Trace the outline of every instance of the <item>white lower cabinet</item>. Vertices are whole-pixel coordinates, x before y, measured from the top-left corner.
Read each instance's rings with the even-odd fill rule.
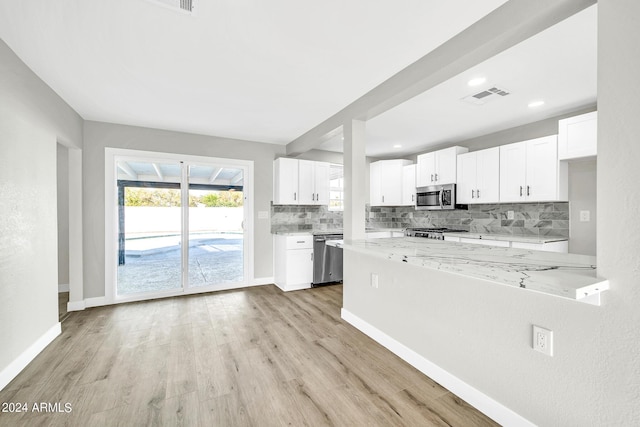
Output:
[[[313,236],[310,234],[302,235],[275,235],[274,261],[274,280],[276,285],[284,291],[287,291],[310,288],[313,280]]]

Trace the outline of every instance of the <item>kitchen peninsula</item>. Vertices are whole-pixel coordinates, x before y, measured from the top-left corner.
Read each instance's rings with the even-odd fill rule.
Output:
[[[485,246],[407,237],[378,240],[360,240],[344,246],[349,250],[423,267],[433,270],[438,270],[501,284],[590,303],[594,300],[588,297],[598,296],[600,292],[608,289],[608,281],[596,278],[596,257],[583,255],[554,253],[532,250]]]
[[[528,378],[525,373],[550,365],[554,366],[572,356],[581,344],[575,337],[575,331],[590,328],[601,311],[600,294],[609,287],[608,281],[596,277],[595,257],[581,255],[499,247],[410,237],[373,240],[357,240],[344,243],[344,278],[342,318],[349,323],[473,406],[485,408],[485,413],[507,425],[532,425],[526,419],[528,414],[517,414],[510,409],[525,406],[524,397],[510,393],[513,383],[523,378],[528,389],[544,389],[550,378]],[[539,326],[553,331],[555,339],[553,361],[532,348],[533,326]]]

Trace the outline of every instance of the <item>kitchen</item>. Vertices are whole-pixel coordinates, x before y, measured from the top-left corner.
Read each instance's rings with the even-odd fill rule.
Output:
[[[474,301],[501,301],[504,292],[517,300],[516,306],[526,312],[530,299],[561,297],[599,306],[601,294],[610,286],[605,279],[597,277],[595,257],[596,250],[595,219],[597,113],[594,106],[582,105],[567,113],[560,113],[531,122],[470,136],[448,146],[441,144],[432,149],[391,157],[388,150],[387,155],[368,159],[363,171],[369,196],[364,209],[365,228],[358,231],[365,238],[377,228],[386,233],[414,228],[437,227],[460,230],[457,234],[427,232],[428,236],[465,242],[461,250],[468,251],[471,244],[478,244],[478,260],[453,254],[457,261],[447,264],[438,258],[428,266],[435,253],[450,253],[438,242],[420,243],[405,237],[363,241],[356,238],[344,245],[344,291],[343,318],[433,378],[437,378],[468,401],[491,406],[496,403],[450,374],[440,354],[463,354],[465,350],[450,343],[449,336],[459,336],[462,341],[489,355],[502,338],[489,330],[490,339],[480,342],[476,328],[458,321],[443,310],[461,307],[486,319],[491,318],[491,303],[482,311]],[[303,233],[346,230],[350,224],[336,213],[324,208],[282,205],[275,196],[271,212],[274,238],[303,243]],[[503,330],[507,348],[511,339],[520,343],[511,357],[534,360],[534,327],[543,327],[544,351],[553,352],[553,326],[546,322],[517,324],[518,333],[491,320],[493,330]],[[467,205],[462,209],[441,209],[444,200],[439,194],[434,198],[438,210],[416,208],[417,189],[434,183],[436,174],[453,177],[439,183],[446,185],[455,183],[458,191],[468,193],[454,204]],[[417,125],[416,115],[437,107],[447,111],[448,105],[429,106],[429,90],[420,106],[419,98],[407,103],[366,123],[367,153],[376,142],[375,130],[383,127],[385,116],[406,116],[405,124],[425,130]],[[284,290],[311,286],[311,272],[315,255],[308,241],[297,252],[308,251],[295,264],[300,267],[306,259],[306,275],[297,276],[300,283],[281,283]],[[523,265],[532,253],[532,269],[521,267],[518,277],[503,281],[500,277],[511,272],[496,273],[495,264],[519,270],[508,259],[514,255]],[[453,83],[468,94],[473,93],[466,82],[475,73],[466,73]],[[437,171],[432,168],[439,151],[449,170]],[[481,185],[477,180],[479,156],[486,153],[482,160],[486,165]],[[423,347],[435,336],[439,337],[436,347],[447,348],[449,352]],[[341,146],[340,135],[331,137],[324,146]],[[416,323],[426,325],[424,333],[407,334],[407,330],[415,330]],[[493,100],[482,108],[496,108],[506,97]],[[275,249],[275,262],[291,254]],[[516,424],[523,419],[510,419],[505,407],[497,411]],[[495,290],[494,285],[506,283],[515,289]],[[559,255],[537,255],[532,250],[548,250]],[[461,264],[475,265],[466,275]],[[459,103],[465,94],[448,97]],[[576,73],[574,69],[567,72],[569,80]],[[274,189],[278,191],[276,166]],[[432,289],[419,284],[433,282]],[[496,68],[508,68],[502,61]],[[465,123],[465,116],[454,123]],[[476,274],[485,267],[487,274]],[[511,89],[516,83],[503,84]],[[531,62],[542,60],[534,55]],[[534,52],[543,51],[536,45]]]
[[[344,143],[338,139],[344,154],[330,156],[322,151],[301,153],[307,141],[304,137],[279,150],[265,144],[237,142],[247,152],[255,153],[258,197],[255,204],[257,277],[265,280],[272,276],[272,233],[282,232],[288,215],[292,232],[313,230],[318,223],[323,231],[342,229],[346,240],[344,288],[358,292],[345,294],[345,306],[352,315],[350,321],[366,332],[397,353],[407,349],[403,357],[464,395],[479,398],[475,405],[505,424],[526,424],[522,418],[541,425],[633,425],[638,418],[636,361],[638,353],[637,220],[638,133],[637,108],[637,20],[640,10],[635,2],[601,1],[598,5],[598,160],[569,161],[569,227],[565,226],[566,202],[557,202],[546,212],[539,207],[526,213],[548,214],[551,226],[536,229],[569,231],[569,255],[598,256],[596,274],[609,280],[611,289],[601,293],[601,306],[466,276],[411,263],[416,259],[402,249],[386,255],[367,253],[378,241],[411,241],[409,236],[374,240],[372,247],[358,251],[357,242],[366,237],[367,228],[392,229],[438,226],[459,229],[460,224],[481,233],[518,232],[522,203],[491,204],[490,212],[473,203],[451,213],[437,212],[439,223],[433,224],[431,216],[410,206],[370,206],[369,164],[381,160],[404,159],[416,164],[417,156],[456,145],[468,148],[470,153],[556,134],[560,120],[596,111],[595,102],[582,103],[570,111],[511,125],[503,130],[487,130],[436,146],[391,152],[365,152],[364,137],[386,113],[362,123],[367,114],[340,115]],[[104,294],[104,173],[104,145],[113,143],[106,134],[125,148],[178,150],[196,155],[221,156],[222,146],[236,156],[249,156],[225,140],[183,133],[137,128],[82,119],[65,104],[10,52],[3,42],[0,53],[13,79],[0,82],[9,97],[3,97],[3,130],[9,129],[18,146],[4,164],[4,170],[27,169],[34,157],[50,160],[51,154],[33,141],[47,138],[80,143],[72,155],[82,162],[76,186],[85,186],[83,214],[70,225],[81,225],[76,241],[84,242],[84,285],[81,279],[79,299],[98,301]],[[18,194],[11,203],[41,208],[30,228],[42,232],[45,251],[36,252],[44,264],[30,272],[14,262],[4,264],[3,286],[8,277],[23,277],[18,287],[2,286],[7,308],[2,314],[5,351],[11,352],[5,362],[35,343],[43,330],[51,326],[40,312],[49,315],[50,291],[46,287],[56,274],[48,258],[53,241],[47,206],[55,203],[55,196],[45,196],[39,203]],[[319,206],[270,204],[273,159],[283,157],[344,164],[344,213]],[[55,195],[50,162],[40,161],[42,175],[24,180],[43,195]],[[552,358],[533,350],[533,325],[553,332]],[[420,239],[427,252],[444,244],[462,248],[483,248],[484,256],[517,249]],[[524,2],[510,1],[527,13],[510,15],[509,23],[524,21],[537,14]],[[462,43],[455,52],[463,64],[475,45]],[[512,91],[501,102],[517,95],[516,87],[501,80],[487,82]],[[455,102],[472,93],[465,77],[461,96],[454,96]],[[562,1],[566,8],[582,9],[586,3]],[[15,242],[16,232],[6,228],[6,242]],[[415,119],[394,131],[409,129],[420,121]],[[328,124],[315,137],[334,129]],[[401,329],[387,329],[400,319]],[[551,13],[572,14],[560,7]],[[540,9],[554,9],[550,4],[539,5]],[[459,119],[448,126],[462,127]],[[375,144],[368,134],[366,146]],[[504,408],[515,411],[510,419]],[[423,331],[416,343],[415,331]],[[598,197],[595,201],[596,168]],[[21,180],[9,179],[10,186]]]

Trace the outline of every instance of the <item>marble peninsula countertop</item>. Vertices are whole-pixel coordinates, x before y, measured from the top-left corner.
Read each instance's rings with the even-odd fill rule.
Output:
[[[460,232],[448,232],[445,236],[476,239],[484,239],[502,241],[507,241],[527,243],[534,243],[541,244],[569,240],[565,237],[555,236],[542,236],[524,235],[510,234],[488,233]]]
[[[608,281],[596,276],[596,258],[592,256],[489,246],[410,237],[360,240],[344,243],[344,248],[371,255],[432,269],[444,271],[502,284],[599,305],[599,293],[610,288]]]

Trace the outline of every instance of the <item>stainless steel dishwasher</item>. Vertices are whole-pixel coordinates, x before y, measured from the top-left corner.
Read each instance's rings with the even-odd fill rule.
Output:
[[[343,252],[341,248],[326,245],[326,240],[343,240],[343,234],[318,234],[314,235],[313,252],[313,279],[312,286],[316,286],[328,283],[343,281]]]

